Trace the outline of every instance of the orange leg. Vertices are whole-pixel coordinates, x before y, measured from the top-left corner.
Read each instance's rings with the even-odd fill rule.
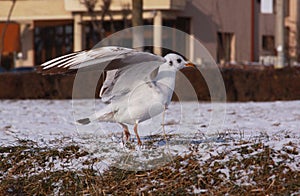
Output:
[[[138,145],[140,145],[141,147],[142,143],[138,134],[138,129],[137,131],[138,123],[137,121],[134,126],[134,131],[138,141]]]
[[[128,129],[128,126],[122,123],[119,123],[123,128],[126,140],[127,141],[128,141],[130,137],[130,133]]]

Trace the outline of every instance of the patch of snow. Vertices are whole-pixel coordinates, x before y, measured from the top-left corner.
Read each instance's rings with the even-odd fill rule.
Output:
[[[194,194],[203,194],[209,191],[206,189],[201,189],[197,188],[194,186],[192,187],[193,189],[191,193]]]
[[[267,146],[276,151],[282,151],[282,149],[292,150],[296,148],[297,154],[291,155],[295,161],[287,164],[293,169],[300,170],[300,101],[255,102],[239,103],[226,103],[227,112],[222,115],[213,116],[212,114],[217,107],[212,107],[211,103],[181,102],[172,102],[166,112],[165,125],[165,132],[173,136],[169,139],[163,138],[162,120],[161,115],[139,125],[139,132],[143,142],[153,142],[152,146],[148,146],[138,149],[128,149],[122,142],[122,130],[119,125],[112,123],[92,123],[87,126],[77,124],[75,120],[79,116],[90,114],[91,102],[86,100],[1,100],[0,105],[0,146],[18,145],[21,140],[29,140],[35,142],[37,146],[58,147],[75,144],[90,152],[93,157],[97,157],[103,160],[97,167],[104,168],[111,164],[132,169],[150,169],[171,161],[170,154],[183,155],[193,146],[198,147],[198,153],[202,155],[200,161],[205,162],[211,157],[225,151],[232,155],[224,158],[224,162],[233,157],[241,160],[242,156],[234,148],[235,142],[244,141],[263,142]],[[220,124],[217,126],[209,124],[214,117],[225,117],[225,121],[219,120]],[[97,99],[94,104],[96,110],[105,106]],[[212,130],[220,134],[213,137],[207,137]],[[162,137],[158,140],[152,139],[148,136],[158,135]],[[82,167],[78,162],[72,162],[75,168]],[[254,151],[244,156],[252,156],[260,152]],[[131,138],[135,140],[132,145],[136,144],[136,139],[132,131]],[[277,157],[272,157],[275,162],[282,161]],[[285,146],[290,142],[296,147]],[[55,167],[61,167],[58,162]],[[217,103],[221,106],[224,103]],[[132,126],[128,127],[132,130]]]
[[[225,178],[228,179],[230,178],[230,170],[228,168],[224,168],[222,169],[218,169],[217,172],[219,172],[225,175]]]

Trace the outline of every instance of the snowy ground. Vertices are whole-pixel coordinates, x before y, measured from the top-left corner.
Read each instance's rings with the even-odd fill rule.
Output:
[[[139,131],[145,145],[141,149],[136,149],[136,141],[123,145],[122,140],[122,130],[118,125],[109,123],[94,123],[87,126],[77,125],[74,119],[94,109],[90,100],[77,100],[73,102],[69,100],[5,100],[0,102],[0,146],[9,146],[16,145],[21,141],[34,141],[38,146],[57,147],[73,144],[81,146],[97,157],[101,157],[102,162],[99,167],[104,167],[113,164],[124,169],[135,170],[151,169],[167,163],[172,159],[170,155],[181,155],[189,151],[192,145],[202,145],[200,149],[204,160],[224,149],[224,143],[240,141],[262,142],[274,150],[284,149],[288,143],[293,144],[298,152],[300,148],[300,101],[254,103],[256,102],[218,104],[189,102],[179,103],[172,103],[166,113],[165,122],[165,128],[166,138],[161,125],[161,116],[139,125]],[[289,164],[292,169],[300,171],[300,155],[295,155],[295,162]],[[96,100],[96,109],[105,106]],[[218,114],[212,114],[217,108],[222,108]],[[212,124],[213,118],[218,118],[218,124]],[[135,138],[133,133],[131,138]]]
[[[177,102],[171,103],[165,115],[164,130],[161,125],[163,116],[159,116],[139,125],[139,132],[143,143],[143,147],[138,147],[133,132],[130,141],[124,144],[122,138],[122,130],[119,125],[108,123],[93,123],[85,126],[76,124],[75,119],[83,118],[105,105],[98,100],[1,100],[0,105],[0,172],[0,179],[6,184],[0,190],[6,192],[18,192],[18,181],[10,180],[24,178],[27,183],[29,177],[34,185],[38,178],[41,182],[38,186],[47,185],[49,180],[54,191],[48,193],[58,193],[64,187],[60,176],[56,180],[54,173],[59,172],[66,174],[72,174],[68,171],[79,172],[77,176],[86,177],[84,171],[90,171],[103,172],[109,166],[114,166],[121,169],[139,171],[152,169],[156,181],[151,180],[152,172],[130,178],[133,188],[130,193],[136,193],[137,189],[145,192],[168,190],[176,190],[177,185],[171,183],[179,180],[186,188],[186,193],[246,193],[250,190],[259,193],[277,193],[285,189],[286,193],[296,195],[300,193],[299,181],[300,171],[300,101],[293,101],[233,103],[215,103]],[[114,185],[109,184],[105,187],[100,177],[98,188],[122,191],[114,188],[119,182]],[[125,183],[124,187],[128,187],[129,178],[121,182]],[[196,180],[187,182],[191,177],[196,175]],[[178,157],[186,157],[177,164]],[[164,181],[165,176],[173,180]],[[26,185],[20,189],[26,191]],[[212,187],[218,187],[219,192]],[[178,180],[177,175],[183,176]],[[160,179],[157,175],[164,176]],[[169,182],[168,187],[164,182]],[[48,179],[49,175],[54,178]],[[46,188],[47,191],[53,190]]]

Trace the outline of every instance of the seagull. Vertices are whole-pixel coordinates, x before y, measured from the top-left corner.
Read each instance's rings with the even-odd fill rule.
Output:
[[[193,63],[184,60],[182,56],[174,53],[170,53],[163,57],[148,52],[144,52],[129,48],[114,46],[108,46],[104,47],[100,47],[85,51],[80,51],[58,57],[46,62],[37,67],[37,71],[43,74],[54,74],[77,73],[78,70],[90,71],[99,70],[106,72],[106,78],[100,90],[100,98],[106,105],[104,108],[85,118],[77,120],[78,123],[85,125],[94,121],[119,123],[123,129],[126,141],[129,140],[130,136],[128,125],[134,125],[133,129],[136,136],[138,145],[142,145],[138,132],[138,124],[155,116],[165,111],[170,103],[174,89],[176,72],[181,69],[187,67],[196,67]]]

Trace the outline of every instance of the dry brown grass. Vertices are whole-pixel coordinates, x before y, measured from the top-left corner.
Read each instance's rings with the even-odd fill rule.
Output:
[[[0,147],[0,195],[56,195],[60,194],[65,195],[104,195],[108,194],[119,195],[179,195],[192,194],[195,189],[205,195],[223,195],[227,193],[231,195],[288,195],[300,191],[300,171],[293,171],[286,165],[293,162],[293,155],[300,153],[293,147],[293,143],[286,144],[287,148],[280,151],[276,151],[261,143],[254,143],[240,142],[235,144],[239,156],[231,155],[225,151],[213,156],[206,160],[201,162],[201,153],[197,153],[197,146],[187,155],[183,157],[180,156],[174,157],[173,161],[159,168],[148,171],[128,171],[116,168],[110,168],[101,174],[92,166],[100,161],[96,158],[93,159],[89,158],[88,153],[75,145],[71,145],[59,149],[57,148],[38,147],[36,144],[29,141],[23,141],[17,146]],[[82,167],[72,167],[73,162],[80,163]],[[274,163],[274,158],[282,160]],[[228,176],[223,171],[228,170]]]

